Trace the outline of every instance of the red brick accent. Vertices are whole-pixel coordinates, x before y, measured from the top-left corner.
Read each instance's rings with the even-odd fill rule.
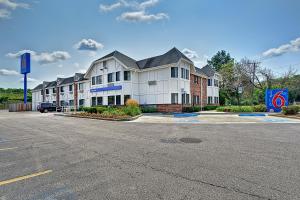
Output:
[[[62,106],[60,104],[60,100],[59,96],[60,94],[60,90],[59,89],[61,88],[57,87],[56,88],[56,105],[58,106]]]
[[[203,106],[207,105],[207,79],[193,74],[191,74],[190,82],[191,98],[192,102],[193,100],[193,96],[199,96],[200,100],[200,104],[201,103],[201,101]],[[198,82],[195,83],[195,80],[197,76],[198,78]],[[201,79],[202,81],[202,88],[201,87]],[[201,88],[202,90],[201,92]]]
[[[160,112],[166,112],[164,113],[173,112],[182,112],[182,105],[180,104],[158,104],[157,107],[157,111]]]

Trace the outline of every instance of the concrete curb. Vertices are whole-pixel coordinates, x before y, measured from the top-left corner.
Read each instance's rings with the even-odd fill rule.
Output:
[[[99,117],[87,116],[83,116],[71,114],[55,114],[53,115],[58,116],[70,117],[79,118],[94,119],[98,120],[113,121],[132,121],[136,119],[137,119],[142,116],[142,114],[137,116],[126,118],[121,119],[105,118]]]

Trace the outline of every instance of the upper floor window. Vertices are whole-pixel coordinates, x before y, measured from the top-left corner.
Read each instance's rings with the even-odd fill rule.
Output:
[[[208,79],[208,86],[212,86],[212,79]]]
[[[130,81],[131,79],[131,75],[130,71],[124,71],[124,81]]]
[[[215,79],[214,81],[214,85],[215,87],[219,87],[219,81]]]
[[[102,84],[102,75],[98,75],[100,76],[96,76],[96,84]]]
[[[116,73],[116,81],[120,81],[120,71],[119,71],[117,72]]]
[[[185,72],[186,72],[184,68],[181,68],[181,78],[184,79],[185,77]]]
[[[73,85],[69,85],[69,92],[72,92],[73,90]]]
[[[107,61],[103,61],[103,68],[106,68],[107,66]]]
[[[190,74],[188,69],[186,69],[186,73],[185,76],[186,74],[185,78],[188,80],[189,80]]]
[[[194,76],[194,83],[199,84],[199,77],[198,76]]]
[[[107,73],[107,77],[108,83],[113,82],[114,82],[114,80],[113,73],[109,73],[108,75]]]
[[[49,94],[49,89],[46,89],[46,94]]]
[[[52,91],[53,94],[57,93],[56,92],[56,88],[53,88]]]
[[[171,77],[174,78],[178,78],[178,67],[171,67]]]
[[[79,90],[83,90],[84,89],[83,85],[84,87],[83,83],[79,83]]]
[[[96,83],[96,77],[92,77],[92,85],[95,85]]]
[[[64,86],[61,86],[60,88],[60,92],[63,93],[64,91]]]

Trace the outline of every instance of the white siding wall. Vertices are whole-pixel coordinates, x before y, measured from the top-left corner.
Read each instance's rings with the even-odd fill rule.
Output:
[[[69,84],[61,85],[60,84],[59,89],[60,91],[60,89],[63,85],[64,88],[64,92],[63,93],[59,91],[59,94],[60,95],[59,98],[60,101],[64,101],[68,103],[66,104],[69,105],[69,100],[74,100],[74,84],[72,83],[73,84]],[[71,93],[69,90],[69,85],[73,85],[73,90]]]
[[[32,91],[32,110],[35,111],[37,110],[37,106],[42,102],[42,99],[41,90],[36,90],[38,91]]]
[[[207,86],[207,98],[210,97],[212,97],[212,104],[218,103],[219,102],[215,102],[215,97],[218,97],[219,99],[219,87],[217,87],[214,85],[214,81],[217,80],[219,81],[219,85],[220,83],[219,77],[215,75],[215,76],[207,78],[212,80],[212,86]],[[208,98],[207,101],[208,103]]]
[[[47,88],[45,89],[49,89],[49,94],[48,95],[46,94],[45,98],[45,102],[48,102],[53,103],[53,101],[56,101],[56,93],[53,94],[53,87],[51,88]]]

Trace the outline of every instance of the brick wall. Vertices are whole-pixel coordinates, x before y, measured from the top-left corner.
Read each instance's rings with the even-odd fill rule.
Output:
[[[202,80],[202,89],[203,87],[202,93],[202,97],[201,102],[202,100],[202,105],[205,106],[207,105],[207,78],[201,78]]]
[[[200,104],[201,103],[201,101],[203,106],[207,105],[207,79],[205,78],[200,77],[193,74],[191,74],[190,84],[191,96],[192,102],[193,100],[193,96],[199,96],[200,100]],[[197,76],[198,78],[198,82],[195,83],[195,80]],[[201,79],[202,81],[202,92],[201,89]],[[194,105],[196,105],[195,102]],[[202,95],[202,100],[201,98]]]
[[[74,105],[75,109],[78,109],[78,83],[76,82],[74,82]]]
[[[158,104],[157,106],[156,104],[157,110],[158,112],[162,112],[166,113],[171,112],[182,112],[182,105],[180,104]]]

